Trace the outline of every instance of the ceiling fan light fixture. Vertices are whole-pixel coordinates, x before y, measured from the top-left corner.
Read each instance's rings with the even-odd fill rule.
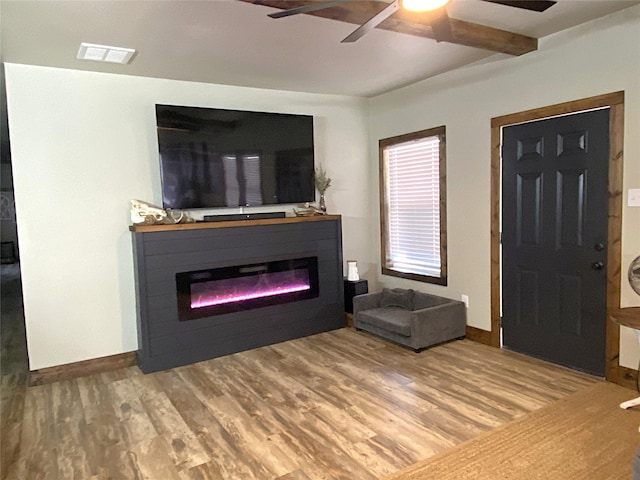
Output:
[[[435,10],[442,7],[447,4],[450,0],[402,0],[402,4],[404,9],[412,11],[421,12]]]

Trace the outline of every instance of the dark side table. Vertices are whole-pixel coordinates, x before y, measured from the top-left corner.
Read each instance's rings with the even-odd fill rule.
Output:
[[[347,319],[347,326],[353,326],[353,298],[357,295],[368,293],[368,284],[367,280],[350,281],[344,278],[344,306]]]

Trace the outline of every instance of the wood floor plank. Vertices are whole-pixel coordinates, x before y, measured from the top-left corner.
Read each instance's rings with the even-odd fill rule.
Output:
[[[56,424],[56,433],[57,443],[55,447],[57,466],[60,478],[67,479],[76,479],[80,480],[91,477],[96,466],[89,459],[91,448],[78,448],[79,445],[85,445],[88,439],[87,432],[87,426],[83,418],[75,422],[69,421],[64,421]]]
[[[131,378],[125,378],[113,382],[109,384],[109,388],[113,401],[113,407],[124,437],[125,442],[130,446],[137,445],[142,442],[151,438],[155,438],[158,434],[145,409],[141,401],[140,394]]]
[[[145,397],[142,402],[156,431],[164,437],[169,447],[169,454],[175,467],[179,471],[191,468],[207,462],[210,460],[195,434],[186,424],[183,419],[164,393]]]
[[[297,465],[291,458],[291,452],[284,452],[279,446],[268,441],[268,438],[256,422],[252,421],[251,417],[234,399],[225,395],[211,399],[206,403],[208,407],[224,427],[236,440],[241,447],[244,455],[252,457],[256,462],[260,461],[265,470],[263,474],[275,477],[283,475],[296,469]]]
[[[465,340],[452,342],[417,353],[350,329],[342,329],[147,375],[135,367],[25,389],[24,411],[3,413],[6,423],[21,426],[19,446],[10,470],[18,478],[59,480],[70,478],[109,479],[254,480],[372,480],[387,476],[596,383],[598,379],[537,360]]]
[[[209,462],[191,468],[187,470],[183,470],[179,472],[181,480],[225,480],[225,477],[214,463]],[[242,478],[241,476],[236,478]]]
[[[89,434],[90,440],[86,448],[92,452],[87,456],[93,471],[93,476],[89,478],[104,479],[131,479],[142,478],[141,473],[136,461],[136,454],[127,446],[122,442],[106,444],[100,442],[94,432]],[[95,427],[92,425],[87,425],[90,432]]]
[[[353,444],[351,451],[349,453],[355,457],[376,479],[387,476],[397,471],[399,467],[397,462],[384,457],[379,454],[379,450],[372,445],[368,438],[367,440]]]
[[[318,417],[310,416],[307,420],[300,425],[301,429],[313,439],[314,443],[322,445],[330,445],[333,453],[334,462],[352,473],[355,477],[365,479],[370,478],[375,480],[376,474],[369,468],[367,468],[368,458],[360,453],[353,443],[338,430]]]
[[[198,438],[205,451],[211,459],[207,467],[189,469],[190,474],[181,472],[182,476],[192,474],[196,476],[207,470],[215,470],[224,478],[257,478],[255,472],[261,468],[248,458],[238,454],[239,450],[235,440],[200,399],[201,395],[194,396],[191,384],[186,384],[174,370],[157,373],[157,381],[162,385],[165,392],[186,423]]]
[[[131,464],[131,470],[136,472],[134,478],[149,479],[180,480],[180,476],[174,465],[173,461],[170,454],[170,448],[165,437],[160,435],[154,437],[150,437],[128,446],[127,459]]]
[[[345,465],[345,455],[336,446],[326,442],[314,433],[313,429],[303,423],[298,423],[280,434],[283,441],[289,446],[291,451],[297,452],[298,458],[306,459],[308,463],[303,463],[300,468],[312,479],[331,480],[347,480],[358,478],[360,473],[359,469],[354,470],[353,465]]]
[[[20,442],[26,385],[26,373],[4,373],[4,366],[2,364],[3,374],[0,378],[0,477],[12,478],[9,475],[20,479],[18,468],[24,468],[24,461],[21,466],[14,463],[18,460],[18,449]],[[4,329],[1,334],[5,334]]]
[[[379,433],[374,437],[366,441],[372,449],[378,454],[378,457],[384,459],[387,463],[392,463],[399,468],[403,468],[416,462],[414,455],[406,448],[395,440],[381,433]]]
[[[58,472],[57,459],[54,451],[57,441],[55,434],[55,419],[50,385],[46,385],[27,389],[25,397],[23,422],[19,453],[20,458],[19,462],[23,461],[25,465],[26,478],[41,480],[54,480],[59,478]]]
[[[181,378],[201,400],[208,398],[222,395],[224,392],[217,384],[218,380],[207,374],[207,371],[201,368],[202,363],[187,366],[175,370],[176,372]]]
[[[344,408],[339,409],[330,404],[321,404],[313,410],[312,414],[320,419],[326,424],[330,425],[332,429],[340,433],[345,439],[351,443],[356,443],[364,441],[374,436],[376,432],[359,421],[348,413]]]
[[[107,385],[102,382],[99,375],[89,375],[91,376],[81,377],[76,380],[85,420],[88,424],[98,423],[106,419],[112,422],[115,420],[116,415]]]
[[[311,480],[310,477],[305,474],[303,470],[297,470],[295,471],[287,474],[277,478],[276,480]]]

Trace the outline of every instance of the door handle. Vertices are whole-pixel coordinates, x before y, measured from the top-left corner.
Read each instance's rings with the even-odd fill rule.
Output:
[[[596,262],[592,263],[591,268],[595,270],[602,270],[604,267],[604,263],[600,261],[598,262]]]

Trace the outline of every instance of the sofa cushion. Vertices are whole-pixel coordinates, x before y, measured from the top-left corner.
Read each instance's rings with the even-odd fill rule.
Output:
[[[412,310],[413,306],[413,302],[412,302],[414,291],[411,289],[393,289],[383,288],[380,304],[381,307],[396,307],[408,310]]]
[[[413,296],[413,300],[412,301],[414,310],[418,310],[446,304],[452,302],[452,300],[448,298],[427,294],[422,292],[416,291]]]
[[[405,309],[396,307],[382,307],[374,309],[365,310],[358,313],[358,320],[385,330],[407,337],[411,336],[410,320],[411,316],[411,312]]]

